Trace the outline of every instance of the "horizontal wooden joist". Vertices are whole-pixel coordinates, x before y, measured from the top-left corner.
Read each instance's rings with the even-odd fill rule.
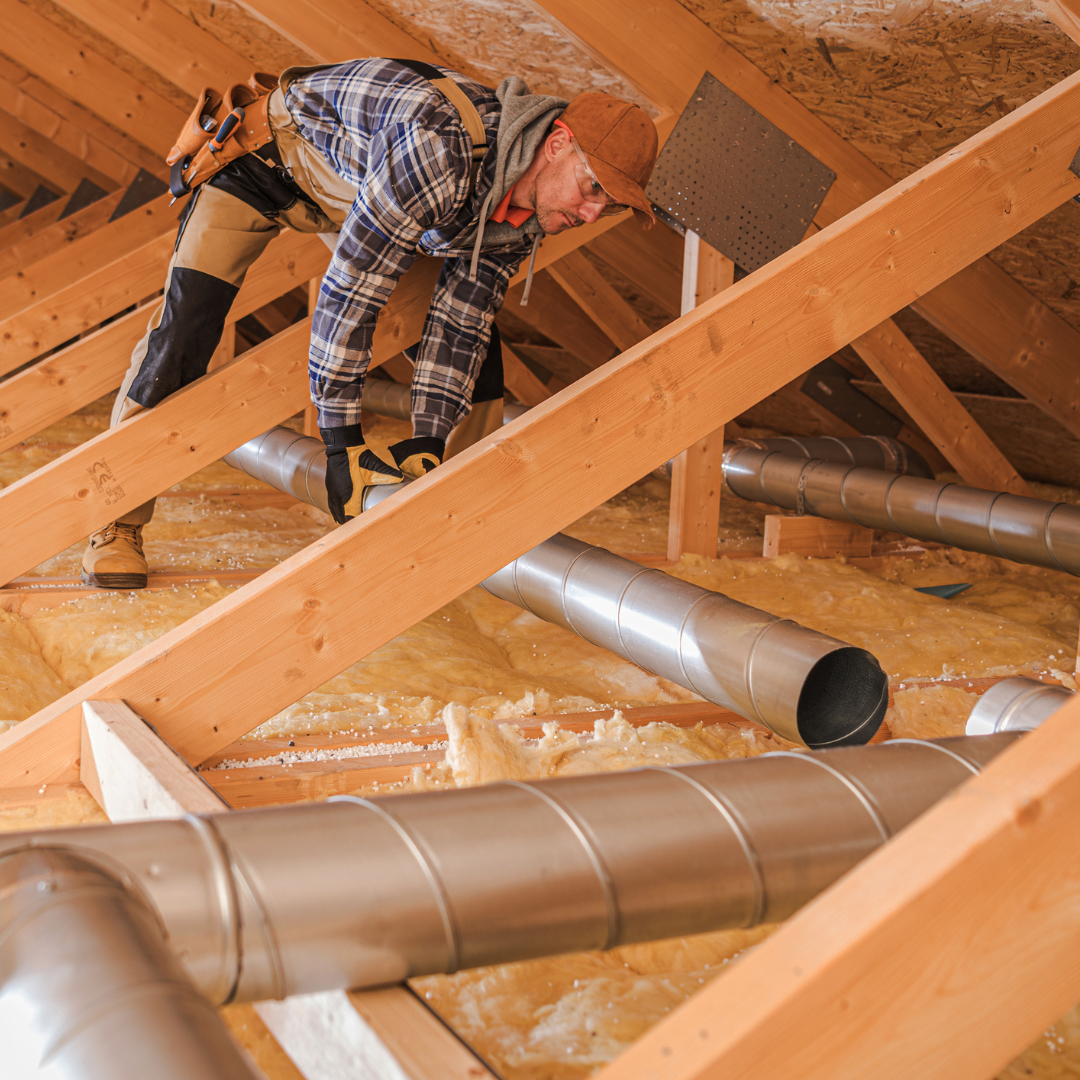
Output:
[[[676,0],[593,0],[585,5],[573,0],[542,0],[543,8],[657,101],[680,113],[706,71],[713,75],[838,175],[816,217],[817,224],[828,225],[889,188],[891,180],[888,175]],[[981,258],[931,290],[925,290],[910,300],[918,312],[1072,433],[1080,437],[1080,367],[1074,361],[1080,350],[1080,333],[987,258]],[[1013,194],[1003,185],[998,195],[1004,208]]]
[[[1075,74],[864,206],[446,463],[440,469],[297,554],[0,737],[0,787],[74,779],[81,702],[97,698],[123,698],[192,763],[200,762],[716,428],[1075,194],[1080,180],[1067,170],[1080,141],[1080,76]]]

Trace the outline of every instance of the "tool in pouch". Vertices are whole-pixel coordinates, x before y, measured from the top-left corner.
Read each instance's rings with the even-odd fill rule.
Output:
[[[279,84],[279,77],[265,72],[253,72],[246,83],[233,84],[223,95],[211,88],[204,88],[166,159],[170,169],[170,188],[174,202],[213,176],[232,161],[260,149],[273,141],[269,118],[269,96]],[[486,132],[478,112],[466,94],[456,83],[433,66],[418,61],[394,59],[427,80],[447,98],[457,111],[472,143],[472,164],[470,174],[470,189],[474,188],[480,165],[488,149]]]

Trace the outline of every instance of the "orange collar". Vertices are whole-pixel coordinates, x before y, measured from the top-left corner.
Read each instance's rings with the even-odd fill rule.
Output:
[[[513,191],[512,186],[487,220],[497,223],[507,222],[515,228],[519,228],[533,215],[534,211],[527,208],[511,207],[510,202]]]

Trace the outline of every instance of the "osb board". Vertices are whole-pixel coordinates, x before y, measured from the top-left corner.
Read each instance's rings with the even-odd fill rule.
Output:
[[[278,73],[289,66],[313,64],[315,59],[271,28],[229,0],[164,0],[171,6],[192,20],[238,54],[252,61],[253,67]]]
[[[1026,0],[769,0],[680,0],[685,6],[896,180],[904,177],[1080,68],[1080,49]],[[1080,327],[1080,209],[1069,203],[993,252],[991,257],[1071,324]],[[931,351],[927,358],[936,364],[938,357]]]
[[[521,0],[368,0],[370,5],[408,33],[427,42],[448,64],[493,87],[510,73],[522,76],[533,91],[569,99],[585,90],[603,91],[638,103],[653,116],[658,111],[629,81],[602,63],[578,43],[567,38],[542,9],[542,5]]]

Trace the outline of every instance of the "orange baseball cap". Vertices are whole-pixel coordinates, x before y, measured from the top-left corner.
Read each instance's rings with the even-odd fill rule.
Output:
[[[590,92],[576,96],[560,117],[563,126],[569,129],[588,160],[602,186],[612,199],[633,209],[635,217],[644,229],[651,228],[656,220],[644,190],[650,179],[657,155],[658,139],[654,123],[639,106],[604,93]]]

